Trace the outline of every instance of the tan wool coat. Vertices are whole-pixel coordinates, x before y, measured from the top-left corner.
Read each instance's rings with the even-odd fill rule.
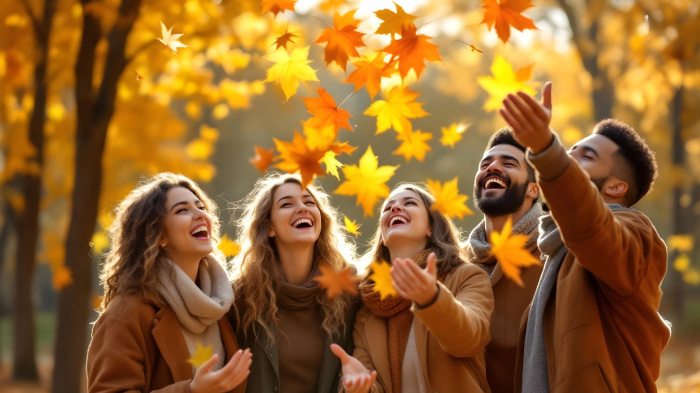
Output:
[[[558,274],[555,288],[547,301],[543,317],[550,393],[614,392],[619,393],[656,392],[655,380],[659,377],[661,352],[670,338],[670,329],[657,312],[662,294],[660,286],[666,270],[666,246],[647,217],[637,210],[613,211],[607,206],[600,193],[577,162],[568,156],[559,142],[555,140],[552,146],[536,156],[528,155],[539,174],[539,184],[569,252],[565,256]],[[527,312],[521,324],[521,332],[516,379],[516,391],[520,391],[522,378],[522,360],[527,318]]]
[[[484,349],[490,338],[489,331],[489,322],[493,308],[493,296],[488,276],[482,269],[474,265],[465,263],[447,274],[443,282],[437,282],[440,287],[437,300],[430,306],[420,309],[414,305],[411,309],[414,314],[413,324],[417,351],[422,370],[430,392],[449,393],[478,392],[490,392],[486,379],[484,356]],[[386,319],[373,315],[367,307],[363,306],[357,314],[353,335],[355,346],[353,355],[370,370],[376,370],[378,374],[377,379],[373,387],[373,392],[392,392],[391,384]]]
[[[94,324],[91,343],[88,350],[87,361],[88,393],[137,392],[189,393],[189,384],[193,376],[193,366],[186,361],[191,357],[175,312],[169,306],[161,304],[154,295],[131,294],[117,296],[111,300],[105,311]],[[233,329],[227,319],[223,316],[218,322],[227,362],[239,348]],[[245,391],[245,381],[232,392],[241,393]]]

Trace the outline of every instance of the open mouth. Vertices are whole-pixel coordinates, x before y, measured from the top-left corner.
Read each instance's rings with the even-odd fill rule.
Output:
[[[307,218],[300,218],[293,222],[292,225],[294,228],[301,229],[312,228],[313,226],[313,222],[311,219]]]
[[[206,226],[207,225],[200,225],[190,232],[191,236],[192,236],[198,239],[209,239],[208,230]]]
[[[394,216],[389,219],[389,226],[392,227],[398,225],[408,224],[408,220],[405,218],[401,216]]]
[[[483,183],[483,189],[487,190],[498,189],[505,189],[507,186],[506,181],[498,177],[492,176],[486,179]]]

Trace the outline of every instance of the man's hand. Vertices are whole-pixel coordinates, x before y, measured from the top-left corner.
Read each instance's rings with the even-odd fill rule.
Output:
[[[549,128],[552,113],[551,96],[551,82],[547,82],[543,87],[541,103],[534,98],[520,91],[516,95],[510,94],[503,101],[503,107],[498,110],[500,114],[513,130],[515,139],[521,144],[530,149],[533,155],[539,153],[547,148],[552,143],[553,135]]]

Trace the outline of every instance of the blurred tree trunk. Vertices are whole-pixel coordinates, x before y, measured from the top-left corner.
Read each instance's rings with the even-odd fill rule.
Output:
[[[10,204],[5,200],[4,204],[3,219],[2,225],[0,228],[0,272],[4,272],[5,264],[6,261],[9,257],[7,249],[9,249],[8,245],[11,231],[14,225],[15,214]],[[0,318],[1,318],[8,314],[7,309],[8,305],[4,302],[9,296],[5,297],[5,292],[2,286],[5,282],[4,280],[0,280],[0,305]],[[0,347],[0,353],[4,353],[1,345]],[[0,334],[5,333],[0,331]]]
[[[75,183],[72,195],[70,220],[66,244],[66,266],[72,271],[73,283],[59,293],[55,354],[56,363],[53,371],[52,392],[74,393],[81,391],[81,377],[85,366],[88,320],[90,301],[92,260],[89,253],[89,244],[95,228],[102,180],[102,160],[109,123],[113,114],[118,81],[126,64],[125,49],[127,38],[138,15],[141,0],[123,0],[119,9],[118,21],[106,36],[108,46],[103,79],[97,92],[93,88],[93,70],[95,65],[97,45],[101,38],[101,28],[99,20],[90,13],[83,13],[83,23],[81,43],[75,68],[77,116],[75,172]],[[81,0],[83,7],[95,0]]]
[[[38,375],[36,363],[33,283],[36,260],[37,240],[39,233],[39,217],[41,193],[41,173],[34,175],[20,175],[19,182],[25,205],[15,221],[17,233],[16,271],[14,296],[13,341],[13,380],[38,381]],[[45,0],[43,4],[43,16],[40,24],[25,1],[25,5],[34,25],[37,46],[36,63],[34,74],[34,104],[29,125],[29,141],[36,150],[36,161],[41,171],[43,160],[44,128],[46,113],[47,89],[46,81],[49,35],[56,6],[56,0]]]

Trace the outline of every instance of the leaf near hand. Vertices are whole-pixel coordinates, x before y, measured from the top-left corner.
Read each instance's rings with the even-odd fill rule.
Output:
[[[381,262],[373,262],[371,266],[373,273],[369,277],[374,283],[374,291],[379,293],[382,300],[389,296],[397,296],[398,294],[393,285],[393,279],[390,272],[391,270],[391,265],[383,261]]]
[[[347,165],[342,168],[343,174],[346,180],[334,191],[336,194],[352,196],[357,194],[357,200],[356,205],[362,204],[364,216],[374,216],[373,208],[380,198],[385,197],[389,195],[389,187],[385,184],[393,175],[398,166],[378,166],[378,157],[374,155],[370,145],[366,152],[360,159],[358,165]]]
[[[425,67],[424,61],[442,61],[436,45],[428,41],[431,37],[422,34],[417,36],[417,30],[415,26],[411,25],[402,29],[402,35],[400,39],[395,40],[388,46],[383,51],[398,57],[398,67],[401,77],[405,78],[411,68],[416,72],[416,76],[419,77]]]
[[[490,252],[498,261],[504,274],[522,287],[524,284],[520,276],[520,267],[527,267],[541,264],[540,260],[534,257],[525,247],[529,236],[518,234],[512,234],[512,217],[509,217],[500,233],[493,231],[491,235],[491,248]]]
[[[205,347],[200,344],[202,343],[197,342],[195,351],[192,355],[187,361],[189,363],[193,365],[197,369],[209,360],[213,355],[213,346],[211,345]]]
[[[458,177],[455,178],[441,185],[439,181],[427,180],[428,190],[435,199],[435,202],[431,205],[431,209],[436,210],[451,218],[457,217],[461,219],[466,214],[472,215],[474,213],[467,207],[465,202],[469,199],[467,195],[459,194],[458,185]]]
[[[358,293],[357,286],[359,278],[353,275],[351,269],[347,268],[337,272],[333,267],[322,264],[318,265],[322,274],[311,279],[319,283],[321,287],[326,289],[328,298],[334,298],[344,291],[354,295]]]
[[[509,39],[511,26],[520,31],[527,29],[537,29],[532,20],[521,15],[522,12],[529,8],[533,7],[530,0],[482,0],[483,5],[482,7],[485,11],[482,23],[487,25],[490,30],[494,25],[498,36],[505,44]]]
[[[325,29],[315,42],[320,43],[327,42],[325,50],[325,61],[328,66],[331,62],[335,62],[345,71],[349,57],[358,57],[359,55],[356,48],[365,46],[362,37],[364,34],[356,30],[360,21],[355,19],[354,15],[357,10],[353,9],[342,15],[336,12],[334,16],[334,27]]]
[[[532,65],[526,66],[514,72],[513,67],[501,56],[497,55],[491,68],[492,76],[483,76],[477,78],[477,83],[491,95],[482,108],[488,111],[494,111],[498,109],[503,105],[502,101],[506,98],[508,94],[522,91],[530,95],[536,95],[536,90],[527,84],[531,75]]]

